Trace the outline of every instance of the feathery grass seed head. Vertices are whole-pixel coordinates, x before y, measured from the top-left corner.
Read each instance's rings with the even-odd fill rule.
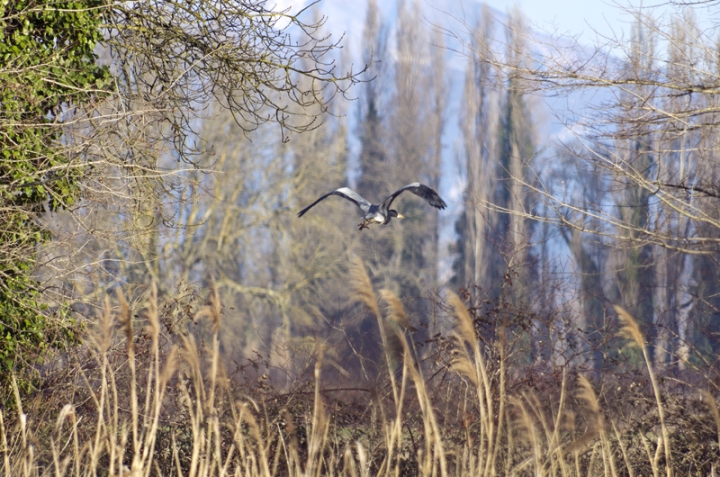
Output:
[[[456,328],[459,336],[469,344],[473,345],[477,339],[475,331],[474,323],[467,309],[460,298],[454,292],[448,292],[448,303],[452,306],[454,314],[457,319],[457,324]]]
[[[578,384],[579,388],[577,396],[580,400],[584,402],[588,410],[595,414],[600,413],[600,405],[591,383],[584,375],[580,374],[578,376]]]
[[[117,294],[118,302],[119,300],[120,310],[118,316],[118,320],[125,335],[127,342],[127,347],[128,353],[132,353],[134,351],[133,346],[133,334],[132,315],[130,307],[124,295],[120,289],[118,289]]]
[[[160,330],[159,317],[157,302],[157,289],[154,279],[151,284],[151,293],[147,312],[148,326],[145,328],[148,334],[154,342],[157,342]]]
[[[410,323],[401,301],[399,299],[391,290],[383,289],[379,292],[382,299],[388,306],[388,319],[395,323],[396,323],[406,330],[410,328]]]
[[[103,355],[109,349],[111,344],[113,327],[111,306],[109,296],[105,296],[102,313],[100,315],[96,334],[92,337],[94,340],[99,352]]]
[[[645,341],[639,326],[636,321],[626,310],[615,304],[614,308],[622,325],[619,334],[622,337],[635,342],[639,348],[643,348],[645,345]]]
[[[204,307],[197,313],[196,317],[198,318],[206,316],[210,318],[213,328],[213,334],[218,334],[221,323],[221,315],[222,307],[221,302],[217,288],[213,280],[208,301],[208,305]]]
[[[352,256],[350,263],[350,281],[353,293],[353,299],[361,302],[366,306],[379,318],[380,314],[377,302],[370,279],[366,271],[362,260],[357,256]]]
[[[478,386],[478,380],[477,373],[474,366],[469,359],[465,356],[461,356],[454,359],[451,364],[451,369],[460,375],[465,377],[471,381],[473,385]]]

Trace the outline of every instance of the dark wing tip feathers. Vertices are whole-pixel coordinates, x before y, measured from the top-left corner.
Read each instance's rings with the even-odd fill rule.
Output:
[[[442,199],[438,197],[439,200],[436,202],[430,202],[430,206],[431,205],[441,210],[446,208],[447,206],[447,204]]]
[[[297,215],[298,218],[302,217],[311,207],[310,205],[309,207],[307,207],[298,212]]]
[[[411,191],[425,200],[432,206],[439,209],[445,209],[447,205],[437,192],[436,192],[431,188],[423,184],[415,183],[410,186],[412,186]]]
[[[448,206],[433,189],[425,185],[418,182],[415,182],[407,185],[388,196],[382,204],[381,208],[389,209],[396,197],[405,191],[409,191],[425,200],[429,204],[434,207],[439,209],[443,209]]]
[[[333,193],[329,193],[319,198],[314,202],[298,212],[297,217],[299,218],[301,217],[308,211],[318,203]]]

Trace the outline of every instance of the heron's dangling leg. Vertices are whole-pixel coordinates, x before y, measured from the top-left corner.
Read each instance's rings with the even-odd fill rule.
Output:
[[[366,228],[369,228],[369,222],[371,221],[366,220],[362,220],[364,221],[359,224],[359,230],[361,231]]]

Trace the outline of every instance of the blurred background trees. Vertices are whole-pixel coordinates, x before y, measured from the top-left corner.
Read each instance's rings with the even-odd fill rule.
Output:
[[[65,343],[71,336],[53,339],[59,330],[73,333],[66,314],[69,308],[82,312],[116,284],[147,285],[153,279],[164,291],[182,281],[195,283],[218,272],[208,250],[242,245],[242,231],[250,224],[269,227],[271,209],[291,200],[292,179],[286,178],[289,156],[279,148],[288,134],[318,129],[334,95],[343,94],[358,78],[359,71],[340,73],[332,54],[337,44],[318,34],[323,20],[307,24],[295,16],[271,10],[262,1],[182,2],[42,1],[18,1],[0,9],[2,32],[2,135],[4,160],[0,166],[2,229],[0,236],[2,330],[2,364],[6,369],[34,359],[46,346]],[[266,122],[279,126],[271,149],[263,149],[267,163],[252,161],[248,171],[240,166],[249,162],[247,153],[238,151],[247,134]],[[200,202],[213,187],[219,200],[243,208],[213,229],[214,204]],[[226,169],[218,172],[253,173],[236,193],[207,176],[219,165]],[[214,137],[203,134],[214,126],[234,142],[209,143]],[[210,245],[195,232],[209,228],[216,234]]]
[[[263,1],[88,2],[75,9],[63,8],[72,2],[25,1],[2,10],[4,42],[2,141],[6,159],[0,167],[3,232],[0,236],[2,333],[12,344],[31,336],[22,350],[26,359],[52,341],[50,330],[72,336],[72,317],[91,317],[102,296],[120,286],[136,301],[154,280],[162,297],[173,297],[176,320],[165,324],[171,332],[188,332],[184,311],[214,281],[225,305],[221,346],[229,364],[262,354],[272,356],[262,365],[290,379],[306,371],[312,351],[323,342],[329,358],[364,371],[368,380],[377,366],[377,322],[349,302],[350,292],[343,278],[353,254],[363,259],[376,286],[389,288],[405,302],[419,357],[426,357],[420,345],[443,330],[437,292],[444,287],[461,291],[481,329],[513,337],[515,361],[523,366],[572,365],[599,371],[634,358],[612,338],[617,325],[610,306],[620,304],[643,323],[656,363],[672,370],[707,363],[716,351],[720,309],[717,150],[717,45],[715,33],[700,28],[690,9],[659,19],[637,10],[630,40],[614,39],[595,47],[537,34],[518,9],[503,16],[482,7],[467,25],[448,17],[442,28],[425,19],[420,1],[400,1],[390,17],[375,0],[368,0],[361,45],[342,50],[322,17],[323,3],[302,12],[273,10]],[[441,214],[409,194],[398,199],[397,207],[408,219],[359,233],[354,208],[342,201],[325,201],[300,221],[294,213],[320,195],[347,184],[372,201],[416,180],[439,190],[455,214]],[[21,353],[2,346],[5,367],[17,366]],[[562,100],[582,106],[563,109]]]
[[[534,210],[513,206],[500,197],[479,197],[492,212],[544,222],[562,240],[553,247],[566,247],[573,260],[576,277],[567,283],[578,292],[581,328],[578,336],[592,356],[591,367],[615,366],[623,350],[604,338],[616,326],[608,307],[619,302],[640,320],[657,364],[673,370],[715,360],[715,328],[717,321],[715,263],[717,252],[717,143],[716,102],[718,78],[716,25],[700,27],[691,7],[673,12],[655,17],[653,9],[627,10],[634,18],[629,42],[615,37],[595,46],[581,45],[569,38],[550,39],[525,30],[526,41],[537,48],[523,51],[511,39],[496,38],[492,47],[486,47],[481,33],[465,44],[472,52],[471,61],[485,69],[507,72],[523,93],[559,97],[580,106],[573,110],[555,109],[571,134],[537,162],[531,175],[507,168],[509,178],[536,199]]]

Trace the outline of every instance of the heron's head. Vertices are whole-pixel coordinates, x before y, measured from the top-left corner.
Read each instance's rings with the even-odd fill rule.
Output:
[[[390,210],[389,213],[391,217],[401,219],[405,218],[404,216],[400,214],[395,210]]]

